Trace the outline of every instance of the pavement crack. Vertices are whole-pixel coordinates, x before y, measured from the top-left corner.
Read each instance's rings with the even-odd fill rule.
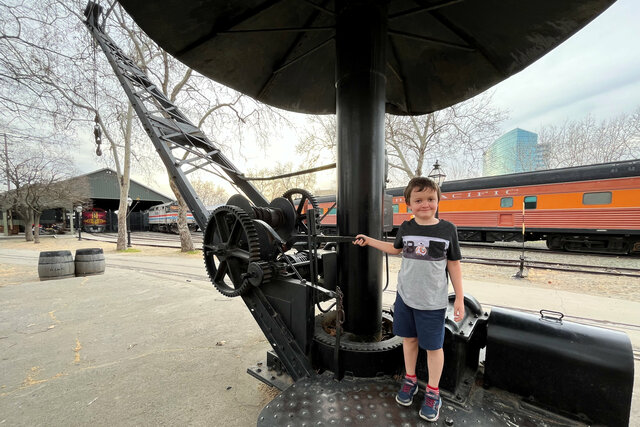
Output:
[[[74,350],[75,354],[74,364],[75,363],[77,364],[80,363],[80,351],[82,348],[82,346],[78,338],[76,338],[76,346]]]

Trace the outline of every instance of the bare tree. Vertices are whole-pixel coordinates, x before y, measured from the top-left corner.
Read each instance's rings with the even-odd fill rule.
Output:
[[[502,121],[506,119],[506,113],[491,106],[492,95],[486,93],[445,109],[421,116],[386,116],[386,141],[390,170],[400,171],[404,181],[408,178],[428,174],[431,168],[429,161],[439,159],[445,163],[462,163],[467,171],[479,168],[482,153],[499,134]]]
[[[185,114],[194,118],[193,122],[200,128],[210,129],[215,135],[226,136],[237,143],[227,143],[224,138],[215,138],[216,145],[231,150],[241,148],[241,142],[245,127],[251,129],[251,138],[258,141],[265,139],[269,129],[273,128],[269,123],[276,123],[284,118],[274,110],[213,82],[196,73],[171,57],[144,34],[128,17],[119,5],[113,13],[119,29],[126,36],[124,41],[133,58],[144,72],[153,80],[157,82],[159,87],[169,100],[179,105]],[[177,222],[182,251],[190,251],[194,248],[187,224],[187,205],[175,182],[169,174],[169,183],[178,202],[179,209]],[[173,154],[184,159],[190,154],[176,149]]]
[[[640,158],[640,106],[632,113],[624,113],[612,118],[598,121],[594,116],[590,115],[578,120],[568,120],[560,125],[552,125],[544,126],[538,131],[539,144],[543,145],[545,166],[549,168],[567,167]]]
[[[12,189],[4,193],[0,199],[3,209],[9,209],[15,212],[22,220],[25,226],[25,239],[39,244],[39,228],[40,216],[44,210],[52,208],[67,208],[75,203],[84,201],[88,196],[88,184],[83,180],[68,181],[74,171],[69,158],[39,144],[29,144],[10,151],[0,153],[0,160],[5,166],[0,173],[0,177],[10,182]],[[33,223],[35,233],[31,233]]]
[[[316,183],[316,178],[314,174],[305,174],[296,176],[267,180],[252,180],[252,182],[262,193],[265,197],[269,200],[282,196],[286,191],[295,188],[299,188],[304,189],[312,193]],[[256,170],[250,170],[247,174],[251,177],[267,178],[287,174],[295,171],[293,164],[289,162],[284,164],[277,163],[275,167]]]
[[[0,83],[0,109],[8,120],[20,121],[22,126],[37,123],[42,127],[45,116],[51,128],[72,133],[80,126],[93,126],[94,119],[102,131],[103,140],[110,146],[105,152],[109,166],[116,170],[120,187],[120,212],[126,212],[130,172],[132,168],[157,170],[157,157],[147,144],[137,144],[146,138],[128,108],[122,90],[105,58],[96,48],[83,23],[85,3],[81,0],[26,0],[18,3],[4,0],[0,2]],[[270,128],[263,116],[275,116],[272,110],[198,75],[170,57],[146,37],[117,5],[107,24],[107,30],[125,52],[141,66],[172,101],[176,101],[187,114],[195,117],[194,122],[220,136],[215,142],[220,146],[241,149],[241,130],[246,126],[252,129],[250,137],[259,139],[264,137]],[[193,248],[186,225],[186,206],[181,202],[181,236],[185,235],[184,251]],[[125,226],[119,225],[118,248],[125,249]],[[235,142],[225,145],[225,140]]]
[[[206,207],[213,206],[225,203],[229,198],[227,191],[211,182],[198,177],[191,179],[191,184],[198,196]]]
[[[451,175],[460,178],[480,175],[482,153],[499,135],[501,123],[508,117],[506,113],[492,106],[492,94],[486,93],[469,100],[436,112],[420,116],[397,116],[387,115],[385,122],[386,145],[389,167],[389,175],[392,182],[399,185],[414,176],[428,174],[435,160],[446,166]],[[330,152],[335,160],[336,138],[335,116],[312,116],[308,123],[309,129],[297,147],[298,152],[308,152],[315,149]]]
[[[0,40],[0,75],[9,90],[0,92],[0,107],[16,126],[47,127],[51,132],[73,134],[79,126],[93,126],[94,121],[98,126],[104,139],[109,145],[108,151],[116,169],[121,187],[120,212],[125,212],[129,181],[131,130],[131,114],[122,114],[122,103],[113,94],[119,87],[117,80],[103,71],[108,69],[104,60],[99,61],[91,39],[83,23],[82,11],[84,7],[80,0],[65,2],[58,0],[7,2],[0,3],[0,11],[3,17],[1,24],[6,36]],[[125,227],[120,227],[118,249],[125,249]],[[120,149],[124,150],[124,165],[120,161]],[[69,145],[71,138],[63,142]]]

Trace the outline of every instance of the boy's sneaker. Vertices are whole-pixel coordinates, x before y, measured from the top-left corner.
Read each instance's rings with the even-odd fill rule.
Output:
[[[396,396],[396,401],[400,404],[404,406],[410,406],[413,400],[413,396],[418,392],[418,386],[417,382],[413,382],[407,378],[404,378],[402,385]]]
[[[439,411],[442,404],[442,400],[439,394],[434,393],[428,390],[425,394],[425,400],[419,413],[420,417],[428,421],[433,422],[437,421],[439,416]]]

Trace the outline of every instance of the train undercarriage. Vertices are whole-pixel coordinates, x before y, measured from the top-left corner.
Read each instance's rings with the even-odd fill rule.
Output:
[[[562,232],[534,231],[527,231],[524,235],[525,241],[545,241],[547,247],[551,250],[574,252],[631,255],[640,253],[640,235],[628,234],[597,234],[581,232],[570,233]],[[522,231],[482,230],[469,230],[458,228],[458,236],[460,241],[493,243],[498,242],[522,242],[523,236]]]

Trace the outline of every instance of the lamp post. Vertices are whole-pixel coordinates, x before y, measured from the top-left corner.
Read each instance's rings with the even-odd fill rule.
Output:
[[[127,247],[131,247],[131,240],[130,219],[130,212],[129,210],[132,204],[132,200],[129,196],[127,199],[127,204],[128,206],[126,218],[127,222]]]
[[[446,177],[446,175],[441,167],[437,159],[434,165],[433,164],[433,168],[429,173],[428,177],[432,179],[440,186],[442,185]]]
[[[78,229],[78,240],[81,241],[81,237],[82,221],[82,209],[83,209],[81,205],[77,205],[75,209],[77,216],[77,221],[76,221]]]
[[[428,175],[428,177],[432,179],[441,187],[446,177],[446,175],[440,165],[437,159],[435,163],[433,166],[433,168]],[[436,218],[439,218],[439,206],[435,213]]]

